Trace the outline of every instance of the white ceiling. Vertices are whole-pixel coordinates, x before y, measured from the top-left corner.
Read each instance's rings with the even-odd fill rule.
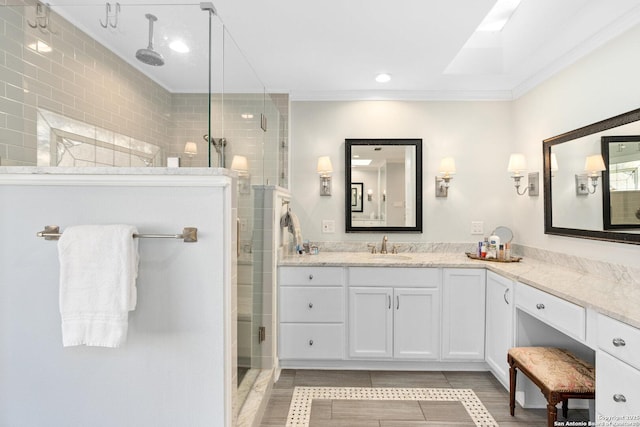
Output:
[[[225,86],[233,91],[254,91],[263,83],[269,92],[290,92],[292,99],[511,99],[519,96],[556,72],[619,34],[640,23],[640,0],[523,0],[503,30],[497,33],[474,33],[477,27],[494,5],[495,0],[326,0],[320,3],[296,0],[215,0],[214,5],[229,34],[225,44],[225,56],[230,58],[225,67]],[[116,30],[100,28],[99,19],[105,20],[105,5],[78,0],[50,1],[56,10],[172,92],[206,92],[207,55],[208,19],[197,3],[180,6],[169,0],[154,1],[153,5],[139,0],[122,1],[119,26]],[[157,15],[155,45],[167,59],[165,67],[151,67],[134,60],[136,49],[147,47],[148,23],[144,16],[148,11]],[[170,52],[164,37],[182,36],[191,40],[192,53],[181,56]],[[242,59],[247,58],[258,77],[246,88],[234,87],[238,75],[247,76],[245,64],[242,72],[233,69]],[[374,81],[375,75],[381,72],[392,74],[392,80],[384,85]],[[231,39],[239,46],[242,56],[230,44]]]

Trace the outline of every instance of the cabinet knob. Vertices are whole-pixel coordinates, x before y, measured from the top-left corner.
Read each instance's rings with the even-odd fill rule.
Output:
[[[612,341],[613,345],[616,347],[622,347],[626,345],[626,342],[621,338],[614,338]]]
[[[545,309],[545,305],[541,303],[537,303],[539,304],[536,304],[536,308],[539,310]]]
[[[311,302],[309,302],[308,306],[311,310],[313,307],[313,303]]]
[[[613,400],[618,403],[622,403],[626,402],[626,397],[622,394],[614,394],[613,396]]]
[[[309,280],[313,280],[313,274],[310,274],[309,276]]]
[[[309,346],[312,346],[314,342],[312,341],[314,340],[309,340]]]

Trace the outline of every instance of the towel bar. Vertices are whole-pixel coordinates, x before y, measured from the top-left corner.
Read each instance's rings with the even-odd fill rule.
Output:
[[[197,233],[197,227],[184,227],[182,233],[183,234],[133,234],[133,238],[165,238],[182,239],[185,243],[198,242]],[[58,240],[62,234],[60,230],[59,226],[53,225],[51,226],[45,226],[44,230],[37,233],[37,237],[42,237],[46,240]]]

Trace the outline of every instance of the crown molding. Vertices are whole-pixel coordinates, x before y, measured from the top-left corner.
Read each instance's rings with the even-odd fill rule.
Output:
[[[409,101],[509,101],[513,99],[512,91],[508,90],[486,90],[468,91],[446,90],[422,91],[405,91],[400,90],[396,91],[293,91],[289,94],[291,102],[300,101],[358,101],[369,100],[373,101],[384,100]]]

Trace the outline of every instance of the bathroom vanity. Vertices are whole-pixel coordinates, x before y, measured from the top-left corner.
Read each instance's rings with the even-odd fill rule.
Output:
[[[420,253],[377,255],[365,253],[325,253],[314,256],[298,256],[282,259],[279,268],[279,364],[285,368],[371,369],[402,370],[490,370],[503,385],[508,388],[507,350],[514,345],[553,345],[568,348],[583,358],[597,363],[598,387],[596,409],[599,417],[640,414],[640,356],[640,315],[636,308],[640,301],[640,293],[635,287],[528,258],[519,263],[495,263],[471,260],[461,253]],[[538,406],[538,390],[523,380],[519,387],[519,400],[529,406]]]

